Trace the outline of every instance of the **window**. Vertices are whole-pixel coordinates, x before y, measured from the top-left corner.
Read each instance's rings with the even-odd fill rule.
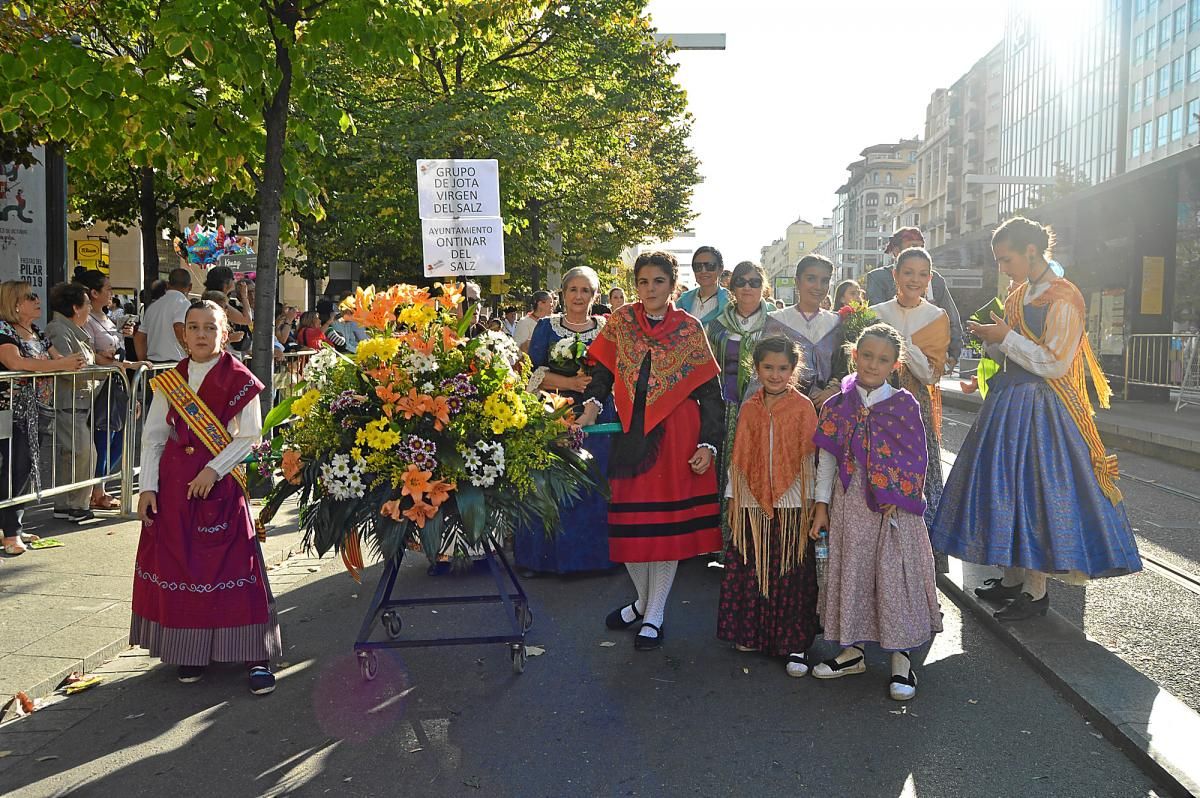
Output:
[[[1131,157],[1138,157],[1141,153],[1141,127],[1137,126],[1131,130],[1130,145],[1130,153]]]
[[[1145,49],[1144,54],[1147,59],[1149,59],[1157,46],[1157,41],[1155,28],[1152,24],[1145,32]]]
[[[878,217],[874,215],[867,215],[865,218],[865,228],[872,230],[877,230],[879,225],[878,224]]]
[[[1140,108],[1143,102],[1142,87],[1142,83],[1139,81],[1135,81],[1132,87],[1131,98],[1131,111],[1135,111]]]
[[[1143,140],[1143,153],[1149,155],[1153,148],[1153,121],[1147,121],[1143,126],[1142,138]]]
[[[1172,91],[1180,90],[1183,86],[1185,81],[1185,58],[1181,56],[1172,62]]]
[[[1200,0],[1190,0],[1189,4],[1190,10],[1189,17],[1190,15],[1190,25],[1194,27],[1200,24]]]
[[[1157,121],[1157,146],[1161,147],[1166,146],[1169,142],[1169,114],[1165,113],[1158,116]]]
[[[873,172],[871,175],[871,180],[872,184],[878,184],[879,180],[879,176],[877,172]]]
[[[1166,97],[1170,92],[1171,87],[1170,78],[1170,65],[1168,64],[1161,67],[1158,71],[1158,97]]]
[[[1188,78],[1189,82],[1200,80],[1200,45],[1189,51],[1188,56]]]
[[[1181,6],[1173,13],[1173,33],[1176,38],[1186,35],[1187,21],[1187,9]]]
[[[1134,41],[1132,47],[1133,61],[1135,65],[1140,63],[1143,59],[1143,34],[1139,34],[1134,37]]]
[[[875,194],[867,195],[864,202],[865,206],[872,207],[878,206],[879,202],[879,197]]]
[[[1183,106],[1178,106],[1171,110],[1171,140],[1176,141],[1181,140],[1184,132],[1184,110]]]
[[[1158,47],[1160,48],[1169,45],[1171,38],[1171,19],[1167,17],[1160,20],[1158,26]]]
[[[893,193],[889,193],[885,195],[883,204],[886,206],[893,206],[897,204],[898,199],[898,195]]]
[[[1144,87],[1145,105],[1148,107],[1153,104],[1154,94],[1154,73],[1146,76],[1143,83]]]
[[[891,185],[893,181],[893,176],[891,172],[887,172],[884,177],[885,177],[884,181],[886,185]]]
[[[1146,0],[1135,0],[1134,13],[1134,17],[1137,18],[1143,16],[1146,12]]]
[[[1188,102],[1186,113],[1186,129],[1188,134],[1194,134],[1200,131],[1200,98],[1196,98]]]

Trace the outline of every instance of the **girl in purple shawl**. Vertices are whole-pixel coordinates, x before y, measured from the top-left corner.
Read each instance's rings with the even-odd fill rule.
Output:
[[[875,324],[863,331],[852,353],[857,371],[842,380],[840,392],[824,403],[814,440],[819,451],[814,517],[809,536],[815,539],[823,527],[829,531],[829,561],[818,605],[827,640],[836,641],[844,648],[836,657],[823,661],[811,669],[815,678],[828,679],[866,672],[863,644],[872,641],[891,654],[890,697],[903,702],[916,694],[916,676],[912,669],[910,651],[928,642],[943,627],[936,593],[934,559],[923,514],[925,509],[923,489],[927,463],[926,440],[918,402],[908,390],[893,388],[886,380],[902,361],[904,338],[889,324]]]

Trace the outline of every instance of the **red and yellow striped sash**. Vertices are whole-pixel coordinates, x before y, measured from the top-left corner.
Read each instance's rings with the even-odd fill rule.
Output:
[[[226,427],[191,387],[179,371],[173,368],[161,373],[150,381],[154,390],[162,393],[171,406],[210,453],[215,456],[225,449],[232,441],[232,437]],[[239,464],[232,470],[231,474],[243,490],[247,492],[247,477],[244,465]]]

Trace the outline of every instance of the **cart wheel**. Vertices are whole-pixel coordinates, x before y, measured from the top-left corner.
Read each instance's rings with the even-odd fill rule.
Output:
[[[531,608],[526,604],[517,606],[515,613],[517,620],[521,627],[523,632],[527,632],[532,627],[533,621],[533,614]]]
[[[526,646],[522,643],[517,644],[512,644],[511,651],[512,664],[514,673],[518,674],[522,674],[524,670],[527,657]]]
[[[391,639],[396,639],[400,634],[402,627],[402,621],[398,613],[392,610],[387,610],[382,614],[381,619],[384,630],[387,636]]]
[[[366,681],[371,681],[375,679],[378,673],[378,659],[375,651],[367,651],[363,652],[359,652],[359,662],[362,678]]]

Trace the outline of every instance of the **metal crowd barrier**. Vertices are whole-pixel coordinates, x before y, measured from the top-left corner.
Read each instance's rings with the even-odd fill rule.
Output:
[[[1162,388],[1180,392],[1181,403],[1188,403],[1185,397],[1200,393],[1200,368],[1197,351],[1200,346],[1200,333],[1185,334],[1134,334],[1129,337],[1125,351],[1124,398],[1128,399],[1129,387],[1133,385]]]
[[[120,479],[120,513],[130,516],[135,510],[135,481],[140,473],[141,439],[151,395],[150,380],[162,371],[175,367],[173,362],[128,369],[116,366],[93,366],[80,371],[25,372],[0,372],[0,456],[3,460],[0,481],[0,509],[17,506],[101,484],[114,479]],[[114,380],[119,380],[128,397],[122,434],[122,451],[118,464],[96,448],[93,418],[102,407],[110,418],[114,404]],[[14,495],[14,488],[25,482],[28,459],[20,449],[29,450],[28,441],[17,441],[16,435],[27,435],[27,425],[17,417],[15,409],[22,403],[19,393],[32,390],[35,395],[41,490],[35,492],[31,478],[24,489]],[[274,397],[281,398],[293,392],[314,350],[298,350],[276,359]],[[97,477],[95,464],[102,455],[109,466]],[[87,403],[75,399],[90,389],[93,398]],[[93,465],[85,474],[79,465],[86,460]],[[90,451],[91,458],[75,456]]]

